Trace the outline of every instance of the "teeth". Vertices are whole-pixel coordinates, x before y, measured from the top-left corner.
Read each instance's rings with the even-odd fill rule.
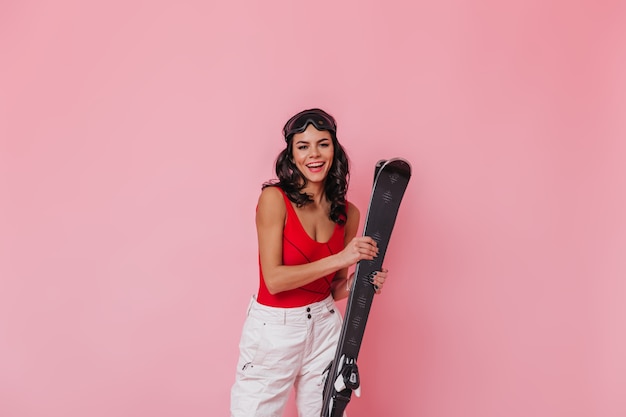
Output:
[[[311,168],[318,168],[324,165],[322,164],[324,163],[318,163],[314,164],[308,164],[307,166]]]

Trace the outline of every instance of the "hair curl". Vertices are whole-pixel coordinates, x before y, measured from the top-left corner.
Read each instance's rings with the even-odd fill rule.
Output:
[[[346,195],[349,182],[349,161],[346,153],[333,132],[328,131],[331,135],[334,151],[333,162],[324,183],[325,196],[330,203],[330,211],[329,218],[337,224],[344,225],[347,219]],[[292,136],[287,141],[287,147],[279,153],[275,165],[275,170],[278,180],[271,180],[264,183],[262,187],[277,186],[281,188],[292,202],[298,207],[302,207],[314,201],[310,195],[301,191],[307,186],[307,179],[296,166],[292,159],[293,143]]]

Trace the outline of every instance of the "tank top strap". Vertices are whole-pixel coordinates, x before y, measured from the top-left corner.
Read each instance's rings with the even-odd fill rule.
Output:
[[[287,210],[288,214],[291,216],[295,215],[296,214],[294,209],[287,195],[284,190],[280,187],[277,187],[280,191],[283,196]]]

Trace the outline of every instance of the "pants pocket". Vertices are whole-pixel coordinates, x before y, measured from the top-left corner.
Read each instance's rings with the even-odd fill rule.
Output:
[[[238,371],[246,371],[253,363],[258,355],[259,349],[261,344],[263,327],[263,323],[251,316],[248,316],[245,321],[243,328],[239,346],[240,354],[238,364]]]

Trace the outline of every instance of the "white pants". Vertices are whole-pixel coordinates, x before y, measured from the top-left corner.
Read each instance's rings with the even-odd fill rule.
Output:
[[[324,385],[323,372],[333,359],[341,330],[342,320],[331,295],[326,300],[302,307],[292,308],[278,308],[261,305],[252,297],[240,342],[240,354],[237,366],[236,380],[231,391],[231,417],[281,417],[292,387],[296,389],[296,401],[299,417],[320,417]]]

